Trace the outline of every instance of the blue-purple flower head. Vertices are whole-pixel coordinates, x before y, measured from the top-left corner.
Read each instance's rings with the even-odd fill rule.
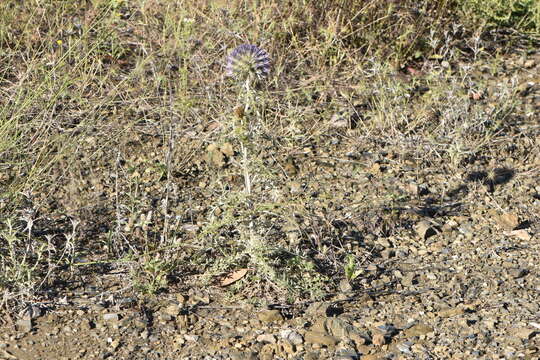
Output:
[[[234,77],[240,80],[244,80],[255,77],[260,80],[265,78],[268,76],[270,69],[270,59],[266,51],[252,44],[244,44],[235,48],[230,54],[227,59],[226,74],[228,76]]]

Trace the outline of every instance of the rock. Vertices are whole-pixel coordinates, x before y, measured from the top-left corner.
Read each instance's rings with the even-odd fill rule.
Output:
[[[304,341],[303,337],[297,332],[293,330],[289,329],[285,329],[280,332],[280,336],[285,340],[286,340],[292,344],[297,345],[301,345]]]
[[[258,342],[274,344],[276,343],[276,338],[274,335],[270,334],[262,334],[258,336],[257,335],[256,341]]]
[[[434,331],[433,328],[428,325],[422,323],[418,323],[405,330],[404,333],[405,337],[410,338],[408,337],[420,336],[425,335]]]
[[[464,309],[460,307],[455,307],[457,308],[451,308],[442,310],[438,312],[438,314],[440,317],[447,318],[464,314]]]
[[[514,230],[519,224],[519,218],[516,214],[512,213],[504,213],[496,218],[498,224],[505,230]]]
[[[282,350],[287,354],[291,355],[295,353],[297,350],[295,345],[289,342],[283,342],[281,345]]]
[[[519,230],[506,231],[503,233],[507,236],[513,236],[525,241],[530,241],[531,237],[531,236],[527,230],[523,229],[519,229]]]
[[[464,235],[466,239],[471,240],[474,236],[474,234],[472,226],[470,223],[465,223],[458,227],[459,232],[463,234]]]
[[[401,352],[405,353],[406,354],[412,355],[411,347],[412,343],[410,342],[406,342],[398,344],[397,344],[396,348]]]
[[[349,126],[349,122],[343,114],[339,113],[334,113],[331,118],[330,121],[330,125],[335,128],[348,128]]]
[[[21,332],[30,332],[32,329],[32,320],[30,319],[21,319],[16,322],[17,330]]]
[[[103,320],[109,322],[118,322],[119,320],[119,315],[116,313],[108,313],[103,315]]]
[[[315,302],[310,304],[306,310],[306,314],[310,315],[321,316],[327,316],[328,314],[328,310],[330,305],[329,303],[321,302]]]
[[[450,232],[457,228],[459,224],[454,220],[449,220],[443,225],[442,230],[444,232]]]
[[[280,312],[279,310],[265,310],[258,313],[257,316],[260,321],[265,323],[276,322],[281,322],[283,321],[283,317]]]
[[[259,353],[259,356],[261,360],[270,360],[274,359],[275,347],[277,346],[274,344],[265,344],[261,349]]]
[[[392,249],[385,249],[380,253],[383,259],[389,259],[393,257],[395,257],[395,251]]]
[[[436,230],[433,228],[431,223],[427,221],[420,221],[420,222],[416,224],[415,229],[419,237],[424,240],[434,235],[436,235]]]
[[[292,194],[296,194],[301,192],[302,190],[302,185],[298,182],[294,181],[290,181],[288,184],[289,190]]]
[[[525,276],[530,272],[525,268],[513,268],[508,270],[508,273],[512,278],[517,279]]]
[[[307,331],[305,335],[305,341],[306,343],[323,345],[329,347],[334,347],[339,341],[339,339],[333,336],[323,333],[315,331]]]
[[[339,360],[354,360],[358,358],[358,353],[353,349],[348,348],[344,348],[336,351],[336,353],[334,359]]]
[[[348,279],[342,279],[339,284],[339,287],[340,291],[346,293],[352,291],[352,287]]]
[[[533,329],[528,328],[524,327],[521,327],[517,328],[511,329],[510,333],[514,336],[520,339],[529,340],[539,333]]]
[[[523,67],[527,68],[528,69],[533,68],[535,65],[535,60],[533,59],[529,59],[524,62]]]
[[[169,304],[164,310],[163,308],[163,313],[170,315],[175,317],[179,315],[181,311],[181,307],[176,304]]]
[[[186,341],[191,342],[198,342],[200,338],[200,336],[199,335],[189,334],[185,334],[184,337]]]

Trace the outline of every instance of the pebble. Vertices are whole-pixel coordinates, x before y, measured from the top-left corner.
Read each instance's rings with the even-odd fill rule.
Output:
[[[303,337],[297,332],[293,330],[289,329],[285,329],[280,332],[280,336],[285,340],[286,340],[295,345],[299,345],[303,343],[304,341]]]
[[[432,236],[436,235],[436,231],[433,227],[431,223],[427,221],[420,221],[420,222],[416,224],[415,229],[418,235],[421,239],[427,239]]]
[[[103,319],[104,321],[113,322],[117,322],[119,319],[119,315],[116,313],[108,313],[103,315]]]
[[[405,342],[397,345],[396,348],[400,351],[406,354],[412,354],[411,347],[412,343],[410,342]]]
[[[404,335],[407,337],[412,337],[425,335],[434,331],[434,329],[430,326],[422,323],[418,323],[405,330],[404,331]]]
[[[283,317],[280,312],[279,310],[266,310],[262,311],[257,314],[257,318],[262,322],[266,323],[275,322],[281,322],[283,321]]]
[[[305,342],[307,343],[314,344],[318,344],[329,347],[334,347],[338,342],[339,344],[339,339],[333,336],[324,333],[313,331],[307,331],[304,337],[305,337]]]
[[[200,337],[199,335],[185,334],[184,337],[186,341],[191,342],[195,342],[199,341]]]
[[[271,334],[262,334],[258,336],[257,335],[256,341],[259,342],[274,344],[277,342],[275,341],[277,341],[275,336]]]
[[[21,319],[16,322],[17,330],[23,332],[30,332],[32,329],[32,320],[28,319]]]

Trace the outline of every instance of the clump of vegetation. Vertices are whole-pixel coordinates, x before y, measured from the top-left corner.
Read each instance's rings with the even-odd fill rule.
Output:
[[[540,30],[540,2],[533,0],[513,0],[509,1],[495,0],[484,1],[478,0],[462,0],[461,3],[464,11],[472,11],[475,15],[478,21],[482,21],[489,27],[507,28],[539,34]]]

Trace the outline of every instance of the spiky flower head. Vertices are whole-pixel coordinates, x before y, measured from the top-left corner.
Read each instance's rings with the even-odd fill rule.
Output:
[[[235,48],[230,54],[227,59],[226,74],[228,76],[234,77],[240,80],[245,80],[255,78],[260,80],[265,78],[268,76],[270,69],[270,60],[267,52],[264,50],[252,44],[244,44]]]

